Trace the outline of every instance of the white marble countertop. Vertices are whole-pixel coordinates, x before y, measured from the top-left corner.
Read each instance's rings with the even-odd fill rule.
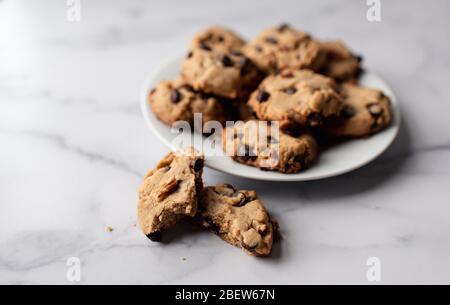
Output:
[[[365,1],[276,1],[259,0],[251,1],[81,1],[81,22],[68,22],[66,1],[36,1],[2,0],[0,7],[0,283],[68,283],[66,259],[77,256],[81,262],[81,283],[218,284],[368,283],[366,262],[369,257],[378,257],[381,263],[381,283],[450,283],[450,141],[449,98],[450,78],[449,1],[381,1],[382,22],[367,22]],[[242,188],[256,189],[281,224],[284,240],[276,246],[272,257],[263,260],[249,257],[210,234],[186,225],[177,228],[164,244],[152,243],[135,227],[137,191],[144,173],[168,151],[147,128],[140,113],[138,102],[140,88],[147,75],[164,59],[185,49],[187,41],[198,29],[211,24],[226,24],[247,36],[285,20],[322,38],[341,38],[365,56],[365,65],[386,79],[399,97],[404,122],[398,139],[386,153],[368,166],[341,177],[306,183],[275,183],[244,180],[207,169],[204,176],[205,183],[228,182]],[[104,230],[108,226],[115,228],[111,233]]]

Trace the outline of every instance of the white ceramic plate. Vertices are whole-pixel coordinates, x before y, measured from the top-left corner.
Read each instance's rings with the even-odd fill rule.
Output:
[[[383,153],[393,141],[398,132],[400,123],[400,113],[397,100],[391,88],[378,76],[374,73],[366,71],[360,78],[360,85],[380,89],[391,99],[394,112],[394,120],[390,127],[385,130],[366,139],[351,140],[322,151],[318,161],[309,169],[297,174],[286,174],[270,171],[263,171],[257,168],[238,163],[223,154],[220,147],[205,149],[208,145],[203,144],[203,152],[206,157],[205,165],[210,168],[230,174],[247,178],[272,181],[305,181],[325,178],[339,175],[354,170],[367,164]],[[141,95],[140,102],[143,115],[149,127],[170,149],[175,150],[181,148],[172,141],[180,134],[172,133],[170,128],[158,120],[151,110],[147,101],[148,92],[153,88],[158,81],[166,79],[171,79],[178,75],[182,59],[178,57],[168,61],[155,71],[144,85]],[[206,138],[196,132],[191,135],[181,135],[184,143],[193,138],[192,144],[201,151],[202,143]]]

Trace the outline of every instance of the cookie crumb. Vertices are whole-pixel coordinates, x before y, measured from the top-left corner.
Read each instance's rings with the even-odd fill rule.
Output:
[[[114,230],[114,228],[110,226],[107,226],[106,229],[107,232],[113,232]]]

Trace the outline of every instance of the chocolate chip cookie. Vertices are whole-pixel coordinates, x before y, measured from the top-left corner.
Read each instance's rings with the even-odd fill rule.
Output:
[[[152,241],[161,241],[161,232],[173,225],[184,216],[195,216],[197,209],[197,198],[203,186],[201,177],[203,168],[204,158],[192,148],[176,153],[171,152],[163,158],[156,167],[147,174],[141,186],[139,193],[138,216],[138,221],[141,228],[145,235]]]
[[[227,28],[219,26],[212,26],[203,30],[195,35],[191,42],[190,49],[195,49],[199,48],[206,49],[219,49],[227,51],[238,51],[244,46],[245,42],[240,36],[231,30]]]
[[[285,131],[285,132],[277,130],[273,132],[273,127],[265,122],[253,120],[240,124],[238,123],[231,127],[226,128],[222,134],[222,142],[224,151],[237,162],[267,170],[278,171],[284,173],[297,173],[307,168],[317,159],[319,151],[318,146],[314,138],[306,130],[298,129]]]
[[[319,126],[324,119],[338,114],[342,101],[342,99],[336,91],[337,87],[333,79],[315,73],[309,70],[298,70],[286,69],[277,74],[268,76],[252,94],[249,100],[249,104],[253,109],[260,120],[273,120],[280,121],[280,126],[283,130],[287,126],[298,125]]]
[[[203,126],[207,122],[213,120],[220,122],[223,126],[228,118],[228,112],[227,107],[229,102],[224,99],[195,91],[192,87],[180,79],[165,81],[158,83],[148,96],[148,100],[152,109],[155,114],[161,121],[170,126],[177,121],[188,121],[192,126],[194,119],[194,113],[202,113]]]
[[[269,215],[262,203],[258,198],[255,191],[243,190],[238,191],[230,185],[226,184],[219,184],[213,187],[205,187],[200,196],[198,217],[202,225],[217,235],[225,241],[231,244],[241,248],[248,254],[258,256],[266,256],[271,253],[274,233],[274,228]]]
[[[390,105],[390,101],[388,97],[384,95],[381,91],[373,89],[361,87],[353,84],[342,84],[341,93],[344,99],[343,105],[341,109],[339,119],[327,127],[328,132],[335,136],[348,137],[364,137],[375,133],[385,128],[391,123],[393,115]]]
[[[343,42],[339,41],[331,41],[327,42],[320,42],[320,49],[324,56],[325,60],[320,72],[339,81],[350,81],[356,79],[362,70],[361,65],[362,58],[353,54],[346,46]]]
[[[213,48],[205,45],[196,48],[192,48],[187,54],[182,64],[181,73],[185,81],[195,89],[203,92],[233,99],[238,98],[245,99],[262,78],[261,74],[253,63],[244,55],[239,51],[230,51],[219,48]]]
[[[295,69],[302,68],[319,69],[323,62],[323,58],[319,48],[319,44],[312,39],[308,34],[297,30],[286,24],[264,30],[253,40],[246,45],[243,49],[244,54],[249,58],[263,71],[267,73],[272,73],[287,67]]]

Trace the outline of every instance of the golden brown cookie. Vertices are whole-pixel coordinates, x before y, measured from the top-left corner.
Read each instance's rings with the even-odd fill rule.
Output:
[[[362,87],[353,84],[347,83],[342,85],[341,92],[344,102],[340,112],[339,119],[326,127],[327,131],[334,136],[347,137],[364,137],[375,133],[387,127],[391,123],[393,115],[390,104],[390,99],[379,90]]]
[[[270,254],[272,249],[274,230],[269,214],[258,197],[255,191],[243,190],[238,191],[228,184],[219,184],[213,187],[205,187],[201,194],[199,202],[199,212],[198,217],[202,225],[230,244],[242,248],[247,254],[258,256],[266,256]]]
[[[229,51],[218,48],[214,48],[204,45],[190,50],[182,63],[181,74],[185,81],[195,89],[203,92],[233,99],[238,98],[245,98],[254,88],[262,78],[261,74],[253,63],[239,51]]]
[[[308,68],[315,70],[319,68],[323,60],[319,51],[319,44],[313,40],[308,34],[297,30],[285,24],[276,27],[272,27],[263,31],[254,39],[246,45],[243,49],[244,54],[249,58],[263,71],[267,73],[272,73],[288,67],[293,69]]]
[[[237,51],[241,49],[246,42],[237,34],[233,31],[227,28],[220,26],[212,26],[203,30],[196,34],[192,40],[190,45],[190,49],[203,48],[221,49],[227,51]]]
[[[184,216],[194,216],[197,211],[197,197],[203,186],[201,177],[203,168],[204,158],[192,148],[190,148],[178,153],[171,152],[160,161],[156,167],[147,174],[140,188],[139,194],[138,215],[138,222],[145,235],[152,241],[160,241],[162,232],[173,225]]]
[[[161,121],[170,126],[177,121],[186,121],[192,125],[194,120],[194,113],[201,113],[202,117],[203,125],[209,121],[214,120],[220,122],[223,126],[229,117],[227,108],[230,102],[224,99],[195,91],[190,85],[180,79],[168,81],[162,81],[149,93],[148,100],[152,110]]]
[[[320,49],[323,53],[325,58],[325,62],[320,70],[321,73],[333,78],[338,81],[348,81],[355,80],[358,76],[362,70],[361,65],[362,58],[353,54],[342,41],[330,41],[326,42],[320,42]]]
[[[338,114],[342,101],[342,99],[336,91],[337,87],[333,79],[315,73],[309,70],[296,70],[286,69],[278,73],[267,77],[252,94],[249,100],[249,104],[253,109],[260,120],[279,121],[281,127],[297,125],[304,126],[316,126],[321,124],[324,119]]]
[[[318,146],[314,138],[307,131],[299,129],[293,130],[289,130],[289,133],[281,131],[273,132],[271,125],[254,120],[228,127],[222,132],[222,142],[224,151],[237,162],[256,167],[265,170],[271,170],[286,173],[296,173],[306,169],[317,159],[319,152]]]

